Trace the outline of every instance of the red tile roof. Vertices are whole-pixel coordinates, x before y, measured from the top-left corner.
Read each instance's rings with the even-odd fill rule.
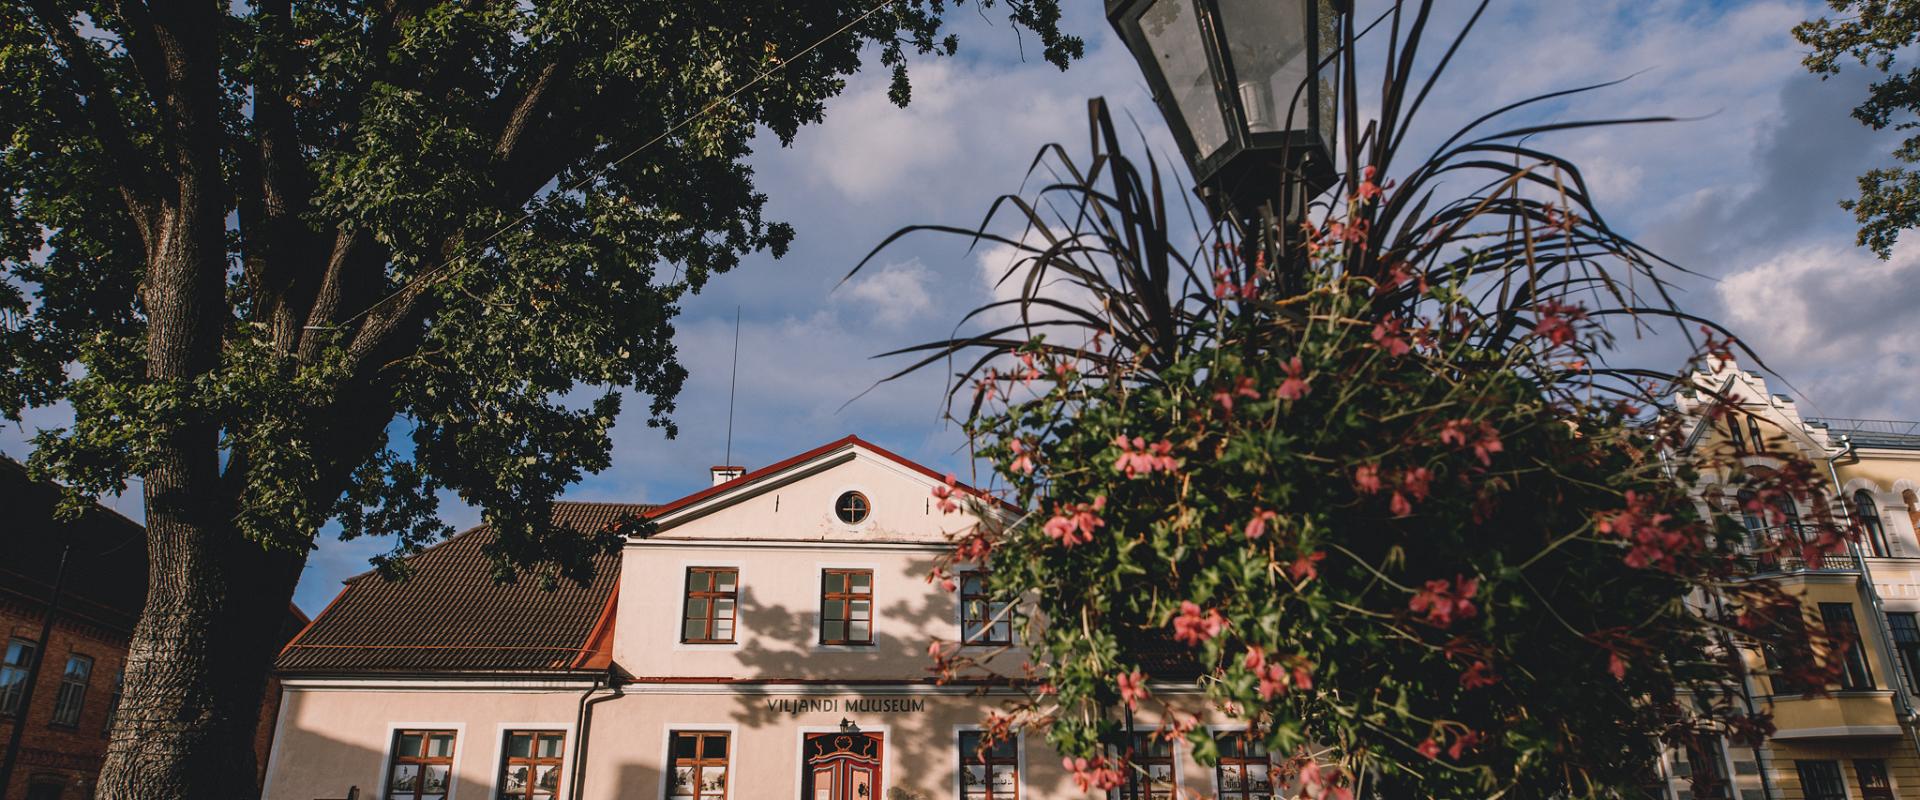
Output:
[[[595,577],[584,587],[564,579],[550,591],[529,580],[502,585],[491,580],[491,564],[482,550],[494,534],[484,525],[456,535],[407,559],[413,570],[409,580],[394,582],[371,572],[350,578],[340,594],[280,655],[276,667],[286,673],[333,673],[508,672],[583,669],[605,665],[593,655],[606,643],[592,641],[604,626],[621,569],[618,552],[595,556]],[[553,522],[578,530],[596,530],[625,516],[645,514],[652,507],[644,504],[554,502]]]

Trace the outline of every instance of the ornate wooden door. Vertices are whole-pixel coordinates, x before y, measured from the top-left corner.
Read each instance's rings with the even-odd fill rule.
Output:
[[[803,800],[878,800],[881,784],[882,735],[853,732],[809,734],[805,740],[804,755]]]

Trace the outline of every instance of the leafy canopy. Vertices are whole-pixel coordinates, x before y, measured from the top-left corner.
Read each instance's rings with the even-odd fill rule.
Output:
[[[1875,129],[1913,130],[1919,123],[1913,117],[1920,108],[1920,67],[1897,68],[1896,59],[1920,39],[1920,3],[1913,0],[1827,0],[1837,18],[1822,17],[1795,25],[1794,37],[1812,49],[1802,62],[1810,71],[1825,78],[1838,74],[1849,58],[1881,75],[1870,85],[1868,97],[1853,109],[1852,117]],[[1859,225],[1858,244],[1871,248],[1881,259],[1887,259],[1902,230],[1920,226],[1920,172],[1909,166],[1874,168],[1858,177],[1859,197],[1841,202],[1841,207],[1854,212]],[[1909,135],[1892,152],[1899,162],[1908,166],[1920,161],[1920,135]]]
[[[605,468],[621,388],[652,398],[646,421],[673,434],[670,412],[685,375],[671,339],[679,302],[756,250],[782,255],[795,232],[767,218],[746,159],[758,130],[786,144],[869,58],[893,70],[892,99],[909,101],[908,56],[954,53],[958,42],[941,26],[947,0],[432,2],[261,2],[150,8],[141,4],[36,0],[0,7],[0,394],[0,412],[17,421],[25,408],[69,402],[74,424],[38,435],[32,465],[86,493],[114,491],[153,468],[160,438],[191,424],[217,427],[223,518],[263,546],[304,549],[325,520],[339,518],[347,534],[399,533],[399,554],[441,535],[433,493],[447,488],[483,508],[500,535],[491,552],[504,577],[518,567],[582,579],[608,534],[551,530],[546,503],[583,472]],[[162,236],[201,197],[211,198],[214,251],[184,269],[221,278],[224,301],[190,309],[189,329],[218,331],[218,348],[184,378],[153,379],[149,354],[178,344],[150,333],[153,299],[180,287]],[[1037,33],[1046,59],[1064,69],[1083,43],[1059,31],[1056,0],[996,0],[1015,26]]]

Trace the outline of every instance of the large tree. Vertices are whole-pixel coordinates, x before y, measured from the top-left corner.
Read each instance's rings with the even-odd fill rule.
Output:
[[[1920,67],[1896,68],[1897,57],[1920,39],[1920,3],[1915,0],[1827,0],[1837,18],[1823,17],[1798,24],[1792,31],[1798,40],[1812,49],[1803,61],[1809,70],[1825,78],[1838,74],[1845,61],[1852,59],[1880,76],[1870,86],[1868,95],[1852,112],[1856,120],[1877,130],[1889,128],[1910,132],[1920,125]],[[1855,213],[1859,225],[1858,244],[1871,248],[1882,259],[1887,258],[1901,231],[1920,226],[1920,172],[1909,166],[1920,162],[1920,135],[1908,135],[1892,153],[1900,165],[1873,169],[1858,177],[1859,197],[1841,202],[1842,207]]]
[[[610,532],[553,529],[546,508],[561,488],[607,463],[620,389],[651,397],[648,424],[666,427],[685,372],[676,361],[671,323],[682,298],[753,251],[783,252],[794,232],[766,219],[745,158],[759,129],[786,143],[868,57],[894,69],[893,99],[907,102],[906,56],[955,50],[941,23],[945,0],[639,0],[556,2],[93,2],[14,0],[0,12],[0,251],[7,278],[0,290],[0,411],[17,420],[25,408],[65,401],[74,423],[37,436],[32,466],[87,495],[138,483],[145,497],[151,567],[149,600],[132,640],[123,698],[99,785],[100,797],[236,797],[254,794],[251,741],[274,632],[320,526],[338,518],[348,534],[397,533],[396,556],[444,534],[433,498],[445,489],[482,508],[499,535],[491,550],[502,579],[583,580]],[[1005,0],[1000,8],[1037,38],[1045,59],[1064,67],[1082,43],[1059,32],[1055,0]]]

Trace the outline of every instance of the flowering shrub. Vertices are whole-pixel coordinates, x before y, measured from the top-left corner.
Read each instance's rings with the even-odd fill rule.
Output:
[[[1657,743],[1706,735],[1765,736],[1771,725],[1740,701],[1743,648],[1777,652],[1782,672],[1817,689],[1835,667],[1821,633],[1774,583],[1742,577],[1738,513],[1772,514],[1774,496],[1815,506],[1798,547],[1812,561],[1844,544],[1845,531],[1820,509],[1812,468],[1796,463],[1752,481],[1752,509],[1706,507],[1689,490],[1715,456],[1683,447],[1696,421],[1665,414],[1647,373],[1607,368],[1608,318],[1686,319],[1628,288],[1616,270],[1655,290],[1661,263],[1598,223],[1572,164],[1487,137],[1415,166],[1397,185],[1383,180],[1400,120],[1390,116],[1342,154],[1352,167],[1331,204],[1303,211],[1311,223],[1290,231],[1287,207],[1248,231],[1219,224],[1191,260],[1176,248],[1158,186],[1123,157],[1097,100],[1094,169],[1060,168],[1076,205],[1054,222],[1012,197],[1043,245],[977,232],[1023,253],[1024,293],[975,314],[1018,307],[1019,322],[933,346],[923,365],[978,350],[956,385],[973,387],[965,425],[1018,504],[1036,510],[1012,526],[985,524],[960,538],[953,560],[988,565],[993,595],[1032,607],[1020,626],[1031,695],[1001,718],[1046,734],[1082,788],[1111,788],[1131,769],[1121,711],[1152,707],[1208,763],[1219,755],[1201,715],[1238,717],[1287,762],[1294,796],[1606,796],[1645,785]],[[1435,175],[1490,169],[1490,188],[1445,204],[1432,200]],[[936,670],[954,676],[978,665],[936,644]],[[1095,301],[1069,304],[1041,289],[1056,276]],[[1708,328],[1707,350],[1730,347]]]

